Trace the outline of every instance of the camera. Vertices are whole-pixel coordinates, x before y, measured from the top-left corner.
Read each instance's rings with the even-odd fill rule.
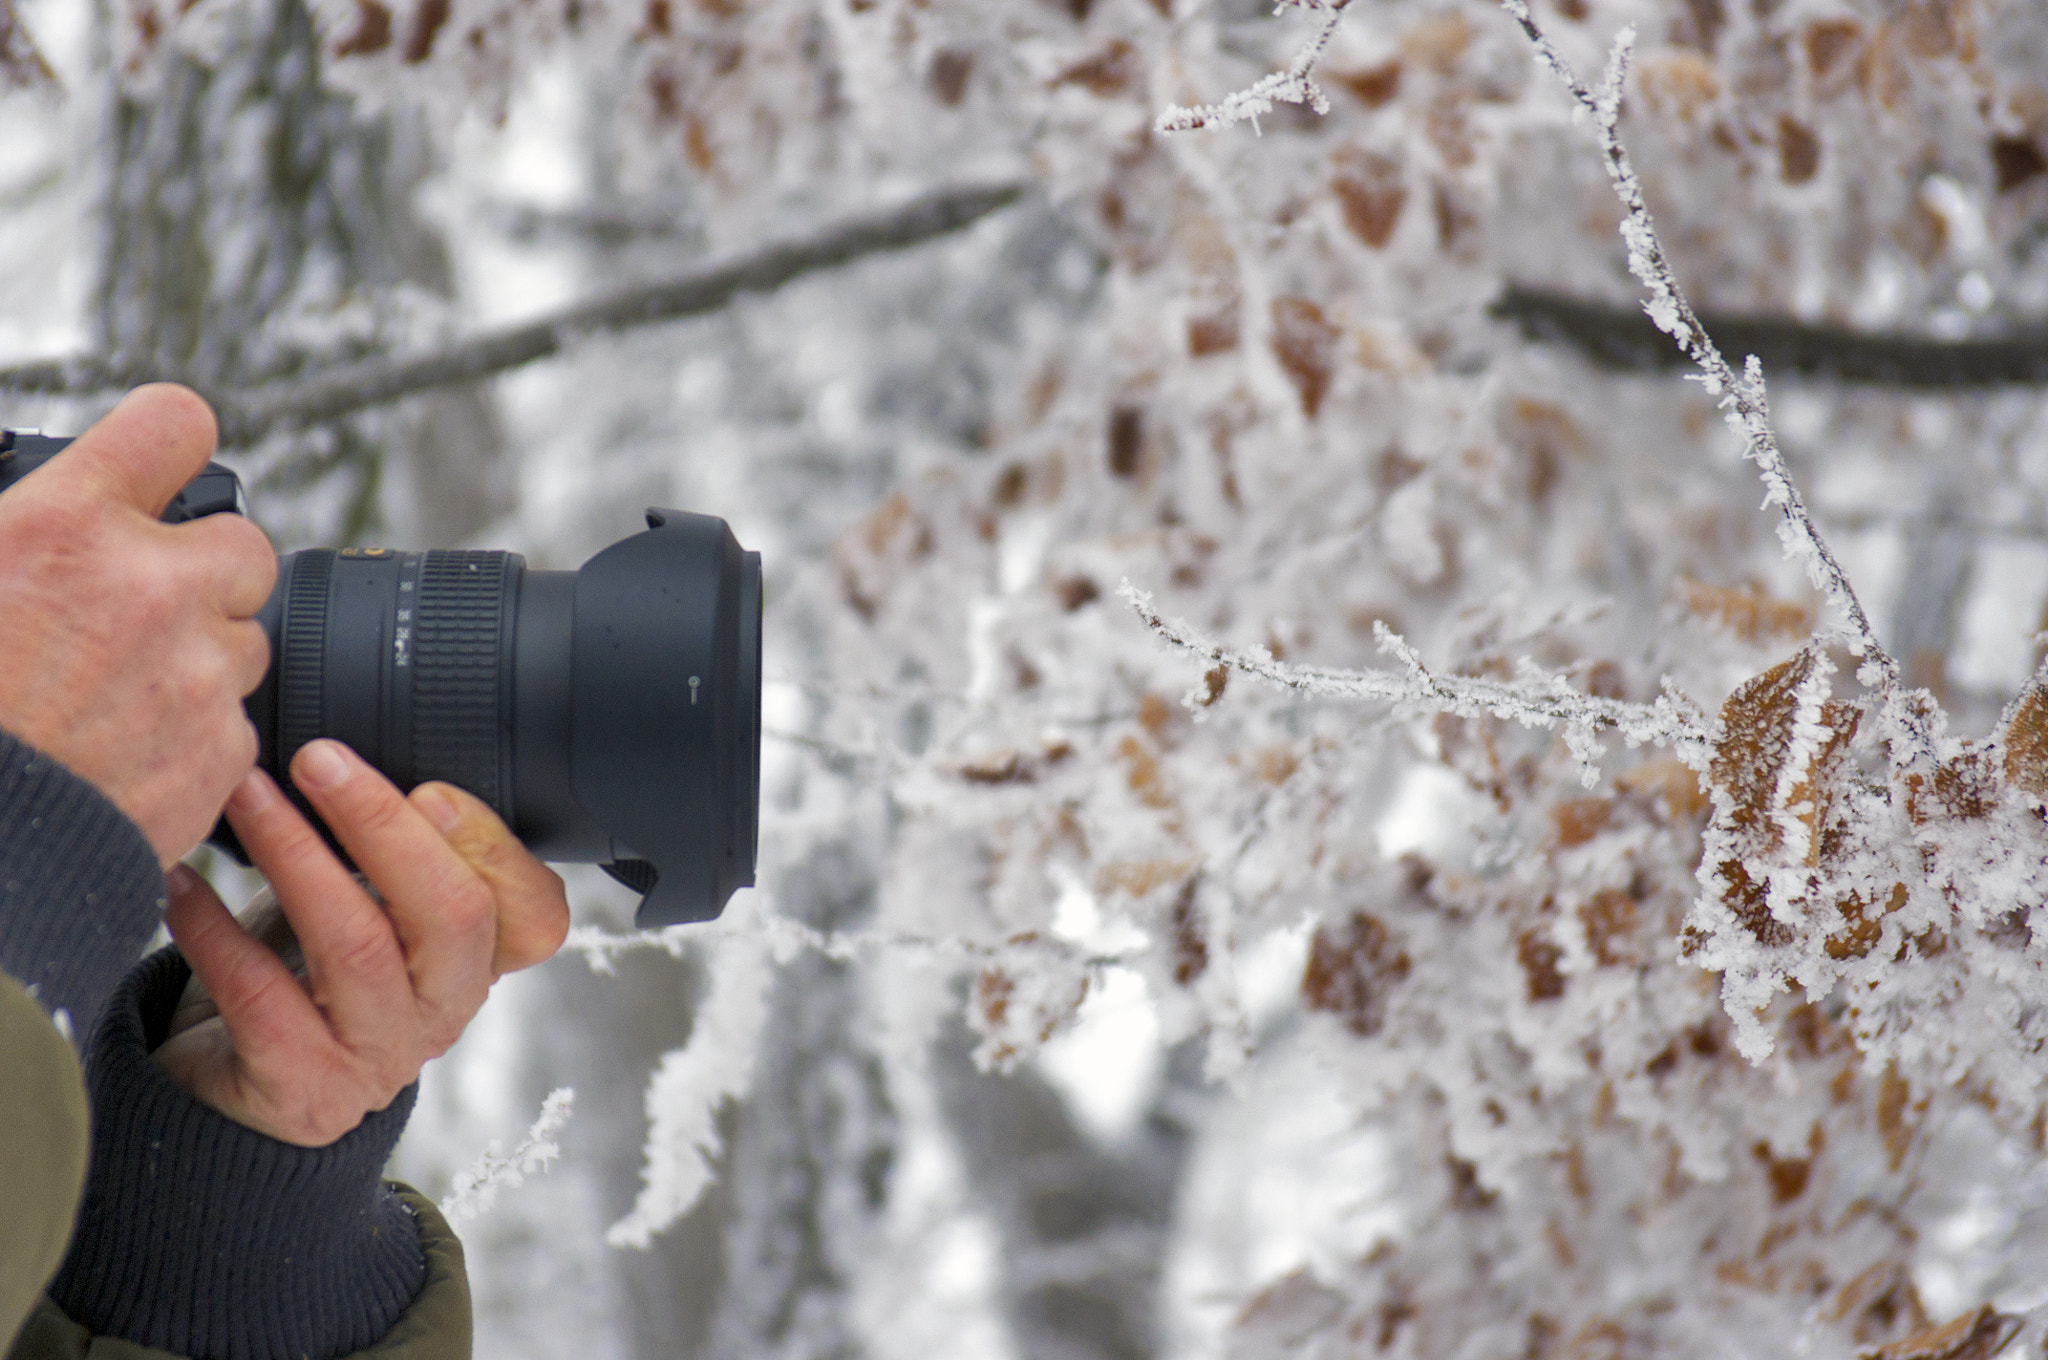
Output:
[[[595,863],[642,896],[635,923],[646,928],[717,917],[736,888],[753,885],[758,835],[762,604],[760,555],[742,550],[722,518],[650,507],[646,529],[605,548],[576,571],[529,570],[519,553],[474,550],[308,549],[280,557],[277,586],[257,617],[271,641],[270,671],[244,704],[261,742],[260,765],[312,816],[284,773],[301,745],[323,735],[343,741],[403,790],[433,779],[457,784],[490,805],[536,856],[557,861]],[[161,517],[173,524],[216,513],[247,513],[243,489],[234,471],[215,462],[183,489]],[[0,492],[58,454],[71,440],[0,431]],[[246,863],[224,820],[209,840]]]

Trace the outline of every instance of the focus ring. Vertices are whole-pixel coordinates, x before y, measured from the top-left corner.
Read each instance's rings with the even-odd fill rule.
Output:
[[[323,685],[329,592],[335,553],[331,550],[314,550],[294,554],[284,609],[278,671],[279,696],[276,771],[286,771],[299,748],[322,734],[324,722]]]
[[[413,767],[418,781],[443,780],[460,786],[498,809],[506,806],[501,785],[501,647],[509,554],[498,551],[433,550],[425,553],[419,580],[413,651]]]

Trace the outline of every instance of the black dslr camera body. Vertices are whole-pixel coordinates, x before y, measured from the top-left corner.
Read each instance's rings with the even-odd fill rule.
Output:
[[[762,597],[759,553],[742,551],[722,519],[659,508],[647,510],[647,530],[607,547],[575,572],[529,570],[518,553],[467,550],[311,549],[280,557],[277,586],[257,617],[269,636],[272,666],[245,706],[261,741],[260,765],[311,815],[284,773],[301,745],[323,735],[343,741],[404,790],[437,778],[461,786],[490,805],[536,856],[557,861],[595,863],[643,896],[635,921],[644,928],[715,918],[736,888],[754,884],[758,824]],[[167,507],[165,523],[247,510],[235,472],[212,463]],[[70,440],[0,431],[0,492],[60,452]],[[211,841],[246,862],[224,820]]]

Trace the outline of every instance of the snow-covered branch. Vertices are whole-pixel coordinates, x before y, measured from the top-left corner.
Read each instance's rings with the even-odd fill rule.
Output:
[[[555,1089],[544,1101],[538,1116],[521,1143],[509,1154],[503,1153],[494,1139],[473,1168],[455,1176],[450,1194],[438,1202],[441,1213],[453,1222],[464,1222],[490,1210],[501,1187],[518,1187],[528,1176],[542,1171],[561,1153],[554,1136],[568,1123],[576,1093],[569,1087]]]
[[[1004,182],[944,189],[889,210],[841,221],[802,239],[770,246],[671,278],[638,285],[568,307],[532,322],[488,332],[425,355],[381,357],[340,364],[243,392],[207,392],[219,414],[223,444],[247,444],[275,428],[304,426],[334,419],[433,388],[477,380],[557,354],[582,335],[628,329],[717,311],[742,294],[772,291],[800,277],[947,235],[1015,202],[1025,191],[1021,182]],[[0,368],[0,392],[47,394],[102,391],[168,375],[126,371],[90,356]]]
[[[1887,711],[1897,713],[1925,750],[1932,746],[1924,727],[1897,698],[1904,684],[1898,664],[1881,645],[1849,579],[1816,526],[1788,469],[1771,422],[1761,364],[1752,354],[1738,376],[1715,345],[1680,286],[1661,245],[1636,172],[1618,128],[1623,88],[1634,44],[1634,29],[1625,27],[1617,35],[1600,89],[1586,87],[1535,21],[1525,0],[1500,0],[1536,48],[1539,57],[1594,120],[1610,179],[1626,213],[1621,228],[1631,271],[1649,290],[1646,312],[1658,328],[1673,336],[1699,369],[1702,386],[1723,406],[1727,423],[1744,441],[1745,455],[1757,464],[1766,488],[1766,502],[1780,508],[1779,536],[1788,554],[1805,564],[1811,581],[1833,607],[1849,651],[1865,659],[1858,678],[1884,695]]]
[[[1692,704],[1670,693],[1647,705],[1583,694],[1561,676],[1543,676],[1514,681],[1440,673],[1430,670],[1406,641],[1379,622],[1375,630],[1381,649],[1402,663],[1402,670],[1349,671],[1299,666],[1279,661],[1263,648],[1235,649],[1219,643],[1183,621],[1160,615],[1149,594],[1124,582],[1118,593],[1153,631],[1168,642],[1226,670],[1239,672],[1277,686],[1319,696],[1383,701],[1407,707],[1471,717],[1491,716],[1542,729],[1560,728],[1590,776],[1599,730],[1615,730],[1632,746],[1648,742],[1670,746],[1681,754],[1703,759],[1710,723]]]
[[[1167,107],[1155,120],[1154,130],[1163,133],[1202,129],[1221,130],[1249,121],[1257,132],[1259,118],[1272,112],[1276,103],[1305,104],[1319,114],[1328,114],[1330,103],[1311,75],[1333,37],[1350,0],[1278,0],[1281,9],[1290,5],[1325,15],[1319,27],[1285,70],[1271,73],[1247,88],[1231,93],[1215,104]]]

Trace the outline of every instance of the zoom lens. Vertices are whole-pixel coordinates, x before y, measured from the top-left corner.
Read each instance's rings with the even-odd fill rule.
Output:
[[[434,779],[456,784],[483,800],[543,859],[598,863],[644,896],[637,918],[643,928],[716,917],[734,889],[753,884],[757,842],[761,600],[759,555],[741,551],[722,520],[659,509],[649,512],[649,530],[612,546],[576,572],[529,571],[518,554],[490,551],[307,550],[281,559],[278,585],[259,616],[274,647],[272,671],[246,704],[262,744],[261,764],[297,799],[284,772],[301,746],[323,735],[343,741],[405,790]],[[223,823],[215,841],[239,853]]]
[[[742,551],[722,519],[650,508],[646,531],[611,545],[575,572],[528,571],[518,554],[490,551],[307,550],[280,559],[279,583],[258,617],[269,633],[273,666],[246,706],[261,739],[261,764],[312,818],[284,772],[302,745],[321,736],[341,739],[405,790],[434,779],[459,785],[489,804],[537,856],[558,861],[596,863],[643,896],[635,921],[646,928],[716,917],[734,890],[754,883],[758,831],[762,592],[760,554]],[[167,524],[246,509],[240,481],[228,467],[211,463],[165,509]],[[62,453],[72,440],[0,430],[0,492]],[[211,841],[247,862],[224,820]]]

